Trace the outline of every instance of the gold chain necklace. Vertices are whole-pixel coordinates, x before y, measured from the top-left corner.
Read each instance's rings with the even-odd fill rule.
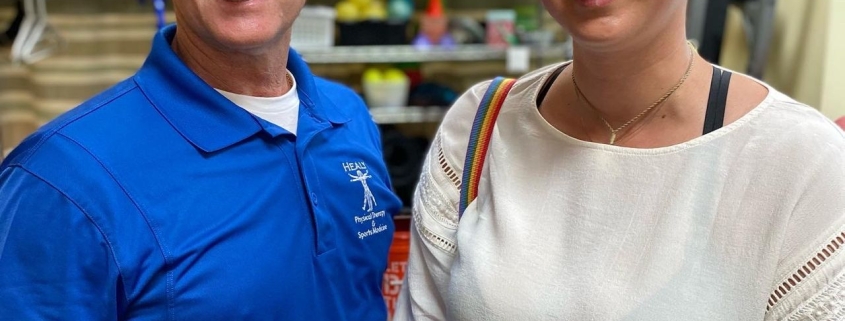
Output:
[[[574,68],[572,74],[572,81],[575,89],[578,96],[582,97],[589,107],[595,111],[598,116],[604,123],[610,132],[610,137],[609,144],[614,145],[615,144],[618,132],[639,120],[646,114],[665,101],[676,91],[682,86],[690,74],[695,60],[693,56],[695,49],[691,44],[689,44],[690,48],[689,63],[685,73],[678,83],[655,102],[640,113],[619,127],[614,129],[610,123],[604,118],[602,114],[587,98],[583,93],[576,82]]]

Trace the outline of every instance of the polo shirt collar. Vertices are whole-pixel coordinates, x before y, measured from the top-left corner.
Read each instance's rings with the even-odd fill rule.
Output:
[[[290,49],[288,57],[287,68],[293,75],[297,83],[298,94],[304,110],[316,119],[326,121],[334,125],[339,125],[350,121],[351,119],[348,109],[337,105],[330,99],[326,99],[325,95],[331,95],[331,92],[326,92],[327,88],[321,88],[317,85],[317,81],[307,64],[295,50]]]
[[[216,91],[184,64],[171,48],[171,43],[176,31],[176,25],[170,25],[157,33],[153,41],[151,52],[147,59],[134,78],[139,87],[154,106],[173,127],[189,142],[197,148],[205,152],[215,152],[231,146],[254,135],[263,129],[262,122],[250,113],[234,104]],[[289,54],[288,68],[296,79],[302,107],[315,120],[328,122],[334,125],[346,122],[348,119],[343,110],[332,104],[325,104],[321,97],[314,78],[307,66],[295,51],[291,50]]]

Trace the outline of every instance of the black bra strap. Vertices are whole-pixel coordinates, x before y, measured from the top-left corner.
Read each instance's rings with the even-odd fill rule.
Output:
[[[726,107],[727,97],[730,81],[732,73],[728,71],[724,71],[714,66],[713,69],[713,73],[704,124],[703,133],[705,135],[719,129],[723,126]]]
[[[537,108],[539,108],[547,95],[551,87],[555,81],[565,68],[569,66],[568,64],[554,70],[547,80],[543,85],[538,93],[536,104]]]
[[[714,66],[713,71],[704,124],[703,133],[705,135],[723,127],[728,91],[732,74],[731,72],[722,70]],[[554,81],[567,66],[563,66],[553,71],[539,91],[536,103],[538,108],[542,103]]]

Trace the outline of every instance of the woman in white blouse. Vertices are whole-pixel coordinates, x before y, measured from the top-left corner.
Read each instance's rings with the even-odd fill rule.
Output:
[[[504,103],[494,129],[478,187],[478,196],[458,219],[458,200],[470,129],[481,99],[491,82],[476,85],[455,104],[443,122],[428,157],[415,198],[410,260],[395,320],[845,320],[845,134],[828,119],[759,81],[713,66],[698,56],[685,40],[686,0],[544,0],[545,7],[574,38],[574,61],[541,68],[518,79]]]

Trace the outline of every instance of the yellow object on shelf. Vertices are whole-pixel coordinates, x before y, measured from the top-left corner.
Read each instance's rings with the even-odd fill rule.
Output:
[[[386,20],[388,16],[388,12],[386,6],[381,2],[373,1],[364,9],[364,13],[363,15],[365,19],[376,20]]]
[[[394,68],[390,68],[384,72],[382,79],[386,82],[404,82],[408,80],[408,78],[406,74],[402,71],[398,69]]]
[[[389,68],[384,70],[377,68],[370,68],[364,71],[362,78],[362,82],[364,91],[364,95],[368,105],[370,108],[389,107],[404,107],[407,103],[410,87],[410,80],[404,72],[395,68]]]
[[[343,22],[352,22],[364,20],[386,20],[388,16],[388,10],[383,0],[344,0],[337,3],[335,6],[337,13],[337,20]]]
[[[349,1],[343,1],[338,3],[335,7],[337,12],[337,20],[342,22],[357,21],[361,19],[358,7],[353,3]]]

